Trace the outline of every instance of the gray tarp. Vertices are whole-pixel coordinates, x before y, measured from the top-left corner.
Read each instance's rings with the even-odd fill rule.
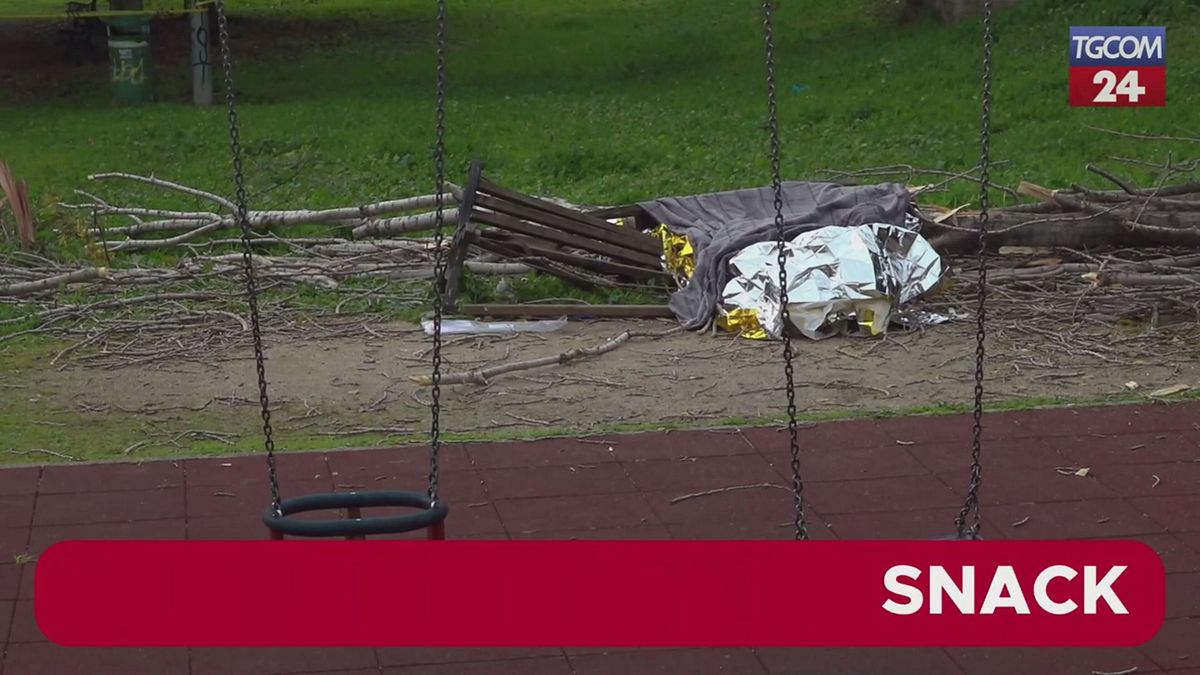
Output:
[[[723,289],[729,280],[729,260],[748,245],[776,239],[773,189],[767,187],[682,197],[665,198],[638,204],[672,232],[689,236],[694,252],[695,270],[687,286],[672,295],[669,306],[684,328],[691,330],[705,328],[714,317]],[[783,186],[783,209],[786,238],[790,240],[801,232],[827,226],[855,226],[876,223],[904,226],[911,196],[904,185],[893,183],[848,187],[830,183],[786,182]]]

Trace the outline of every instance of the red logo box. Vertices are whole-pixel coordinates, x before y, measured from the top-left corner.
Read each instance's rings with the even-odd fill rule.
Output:
[[[1165,105],[1165,26],[1071,26],[1069,33],[1069,102],[1071,106],[1104,107],[1160,107]]]
[[[1165,67],[1089,67],[1077,66],[1069,69],[1069,105],[1077,107],[1165,107]]]

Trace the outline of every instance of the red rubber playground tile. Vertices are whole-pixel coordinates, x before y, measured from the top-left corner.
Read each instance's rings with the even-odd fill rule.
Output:
[[[830,482],[815,482],[805,487],[805,491],[814,509],[823,514],[839,514],[881,511],[902,511],[955,506],[960,504],[962,500],[951,488],[935,477],[929,475]]]
[[[378,664],[376,650],[368,648],[287,648],[253,649],[233,648],[193,648],[191,652],[191,675],[228,675],[234,671],[239,675],[272,675],[377,668]]]
[[[44,642],[48,640],[38,626],[34,617],[33,600],[18,600],[14,604],[15,610],[8,639],[9,644],[37,642]]]
[[[90,539],[91,540],[117,540],[134,539],[157,540],[181,540],[185,538],[186,528],[183,520],[175,518],[132,522],[109,522],[54,525],[33,528],[28,551],[35,558],[40,556],[49,547],[61,541]]]
[[[531,498],[494,501],[495,507],[506,529],[513,535],[562,530],[580,530],[607,527],[629,527],[658,522],[649,504],[642,494],[633,494]]]
[[[186,460],[183,466],[187,487],[208,486],[230,486],[244,484],[266,483],[268,479],[268,463],[262,455],[225,458],[210,458]],[[289,454],[283,455],[277,454],[277,476],[280,482],[329,480],[329,472],[324,453]]]
[[[1188,546],[1185,540],[1187,534],[1160,533],[1156,534],[1116,537],[1104,537],[1100,539],[1130,539],[1140,541],[1154,550],[1163,563],[1165,572],[1169,574],[1193,572],[1200,572],[1200,551]]]
[[[576,675],[606,675],[614,673],[659,673],[666,675],[685,673],[692,675],[767,675],[767,671],[755,653],[749,649],[684,649],[680,650],[635,650],[571,656],[570,663]]]
[[[186,649],[115,649],[93,648],[63,648],[48,642],[9,644],[4,663],[4,675],[190,675],[188,653]],[[225,673],[240,671],[227,669]]]
[[[272,650],[80,650],[59,648],[42,640],[32,616],[33,564],[9,564],[12,555],[27,552],[34,557],[63,539],[259,539],[267,535],[259,517],[269,501],[265,462],[261,456],[159,462],[0,470],[0,633],[6,637],[3,675],[213,674],[268,675],[467,673],[844,673],[1126,672],[1185,672],[1200,663],[1200,524],[1200,486],[1193,461],[1200,448],[1190,426],[1200,405],[1008,413],[985,417],[983,536],[987,538],[1137,538],[1158,550],[1168,574],[1168,619],[1158,637],[1136,650],[744,650],[557,650]],[[468,539],[790,539],[793,535],[787,434],[771,429],[748,429],[741,432],[685,432],[445,446],[441,488],[451,507],[448,537]],[[837,422],[800,430],[810,534],[814,539],[939,538],[952,534],[968,474],[970,417]],[[425,448],[389,449],[278,455],[284,497],[328,490],[375,489],[424,490]],[[1064,476],[1055,470],[1067,466],[1088,466],[1088,477]]]
[[[42,469],[38,467],[26,467],[9,469],[0,471],[0,497],[23,495],[31,495],[36,493]]]
[[[510,442],[470,444],[464,449],[475,469],[483,470],[534,467],[594,465],[618,461],[615,449],[622,441],[622,435],[589,439],[548,439],[525,443]]]
[[[14,528],[29,527],[32,518],[35,498],[33,494],[17,495],[0,497],[0,527],[5,529]]]
[[[633,493],[638,489],[619,463],[612,462],[588,465],[533,467],[502,469],[495,469],[482,472],[483,480],[488,495],[497,499],[507,499],[529,497],[550,497],[564,494],[579,495]]]
[[[797,431],[797,441],[801,450],[819,450],[838,451],[850,449],[870,449],[895,446],[898,439],[896,429],[886,423],[872,420],[855,420],[813,425],[803,425]],[[764,454],[789,453],[789,434],[786,427],[761,427],[742,430],[742,434],[757,451]]]
[[[1122,435],[1085,435],[1043,440],[1048,445],[1081,466],[1119,464],[1144,464],[1168,462],[1192,462],[1200,460],[1200,447],[1181,434],[1169,431],[1156,432],[1144,432]]]
[[[135,521],[168,518],[184,518],[184,491],[182,487],[122,492],[102,492],[67,494],[39,495],[33,522],[34,528],[43,526]]]
[[[999,528],[999,532],[1007,538],[1037,539],[1104,538],[1124,537],[1163,532],[1164,528],[1127,501],[1120,499],[1097,500],[996,506],[986,508],[987,518]]]
[[[122,465],[120,471],[114,471],[106,464],[74,466],[52,466],[44,468],[38,488],[39,495],[88,493],[93,492],[121,492],[167,488],[182,488],[184,476],[181,462],[157,461]]]
[[[616,440],[610,445],[599,445],[604,448],[611,447],[617,459],[624,462],[647,460],[676,460],[703,457],[722,457],[752,454],[757,450],[740,430],[719,430],[715,431],[672,431],[655,434],[643,434],[603,437],[588,440]]]
[[[335,483],[359,479],[363,473],[373,476],[406,476],[425,475],[430,469],[430,450],[428,446],[404,446],[406,447],[335,451],[324,454]],[[470,459],[461,444],[451,443],[440,446],[438,457],[439,467],[446,472],[472,469]]]
[[[806,482],[821,482],[922,475],[929,473],[928,469],[913,457],[905,448],[894,446],[892,448],[864,449],[836,449],[804,450],[800,452],[801,472]],[[790,481],[792,471],[790,453],[786,452],[762,453],[781,476]]]
[[[756,455],[739,456],[709,456],[678,459],[656,459],[623,463],[625,468],[637,488],[644,491],[661,491],[674,490],[688,492],[722,488],[726,486],[765,483],[779,483],[782,477],[763,457]]]
[[[25,551],[27,547],[30,529],[27,527],[0,527],[0,564],[10,563],[14,562],[13,557]]]
[[[1200,619],[1190,618],[1166,619],[1157,635],[1139,649],[1163,670],[1170,672],[1181,669],[1195,667],[1200,661]]]
[[[491,675],[497,673],[511,673],[523,675],[572,675],[572,669],[565,656],[556,656],[502,661],[492,661],[430,665],[419,665],[383,668],[383,675]]]
[[[11,564],[0,564],[0,601],[13,600],[17,598],[20,585],[20,581],[23,565],[13,564],[9,561],[3,561]]]
[[[969,675],[1010,675],[1014,673],[1051,673],[1067,675],[1089,675],[1093,673],[1152,673],[1161,672],[1156,663],[1139,650],[1127,648],[1075,649],[1045,648],[1031,648],[951,649],[947,650],[951,658]]]
[[[899,675],[959,675],[965,672],[942,650],[930,648],[912,649],[879,648],[867,649],[801,649],[773,648],[758,650],[758,656],[771,675],[832,675],[836,673],[853,673]]]
[[[450,649],[412,648],[382,648],[378,650],[380,663],[385,667],[414,666],[426,666],[463,663],[508,661],[538,658],[553,658],[563,656],[563,650],[559,648],[472,648]]]

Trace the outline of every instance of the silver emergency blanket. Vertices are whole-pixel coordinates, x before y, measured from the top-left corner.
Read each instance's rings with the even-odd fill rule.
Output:
[[[826,227],[801,233],[785,245],[789,317],[795,329],[805,336],[817,340],[849,332],[884,333],[899,307],[932,290],[943,278],[943,263],[938,253],[915,230],[876,222],[855,227]],[[778,243],[760,242],[745,248],[730,259],[730,273],[736,276],[724,286],[721,303],[723,311],[739,309],[754,310],[761,326],[771,338],[781,339],[783,328],[779,286]],[[922,324],[936,323],[940,317],[928,316],[914,319]]]
[[[729,260],[748,246],[776,240],[774,190],[769,187],[680,197],[664,198],[639,204],[650,216],[676,234],[686,234],[694,250],[695,270],[685,286],[671,296],[669,306],[684,327],[693,330],[704,328],[713,320],[724,288],[731,278]],[[853,227],[876,223],[904,226],[911,204],[910,194],[903,184],[892,183],[858,186],[846,186],[830,183],[788,181],[782,185],[785,238],[790,240],[802,232],[829,226]]]

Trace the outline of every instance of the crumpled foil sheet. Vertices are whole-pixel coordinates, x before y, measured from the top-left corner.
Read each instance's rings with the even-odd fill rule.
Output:
[[[903,316],[897,313],[901,306],[937,287],[945,271],[940,255],[916,231],[887,224],[869,224],[856,227],[825,227],[800,234],[785,246],[790,321],[801,334],[816,340],[859,331],[874,335],[885,332],[890,322],[902,318],[905,327],[932,325],[949,319],[931,314]],[[730,261],[733,278],[724,288],[718,324],[724,316],[744,316],[752,312],[761,331],[748,337],[781,339],[783,331],[779,286],[778,243],[763,242],[745,248]]]

